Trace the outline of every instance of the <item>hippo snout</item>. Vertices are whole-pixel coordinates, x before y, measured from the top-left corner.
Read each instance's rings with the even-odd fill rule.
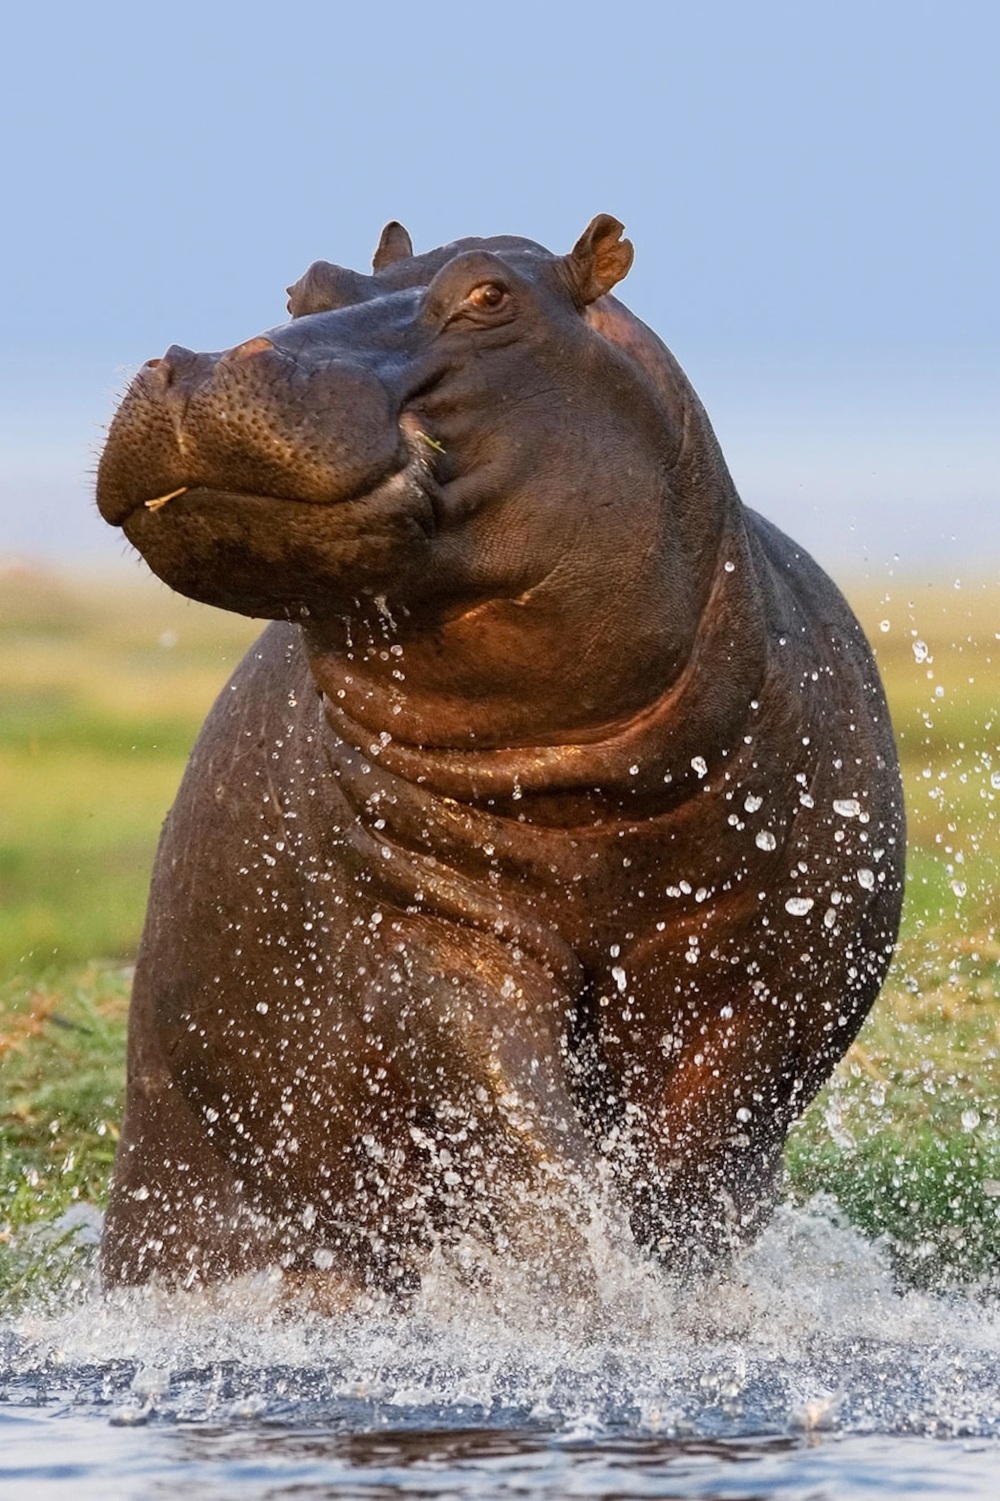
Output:
[[[162,357],[150,359],[143,367],[138,377],[153,391],[176,390],[187,387],[189,393],[211,377],[215,367],[224,355],[196,352],[179,345],[172,345]]]
[[[97,501],[102,517],[120,528],[161,578],[184,593],[253,615],[280,616],[337,612],[347,599],[376,591],[387,566],[400,578],[423,566],[421,550],[435,524],[427,452],[414,437],[399,394],[381,369],[315,333],[307,340],[295,329],[257,335],[223,352],[196,352],[175,344],[140,369],[113,420],[98,472]]]
[[[151,360],[140,370],[113,422],[98,478],[98,505],[104,518],[122,526],[136,511],[184,488],[329,505],[373,491],[409,463],[410,449],[400,429],[397,403],[379,375],[344,359],[305,360],[278,347],[262,334],[221,353],[199,353],[174,345],[160,358]]]

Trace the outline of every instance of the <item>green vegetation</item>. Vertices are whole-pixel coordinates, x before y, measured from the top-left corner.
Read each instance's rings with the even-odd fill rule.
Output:
[[[826,1191],[867,1235],[884,1237],[900,1275],[921,1285],[1000,1281],[1000,944],[997,913],[1000,890],[1000,588],[965,584],[857,597],[853,601],[878,652],[901,752],[908,805],[909,843],[906,905],[900,946],[883,995],[835,1077],[793,1133],[786,1154],[789,1191],[799,1198]]]
[[[68,1213],[76,1204],[101,1204],[119,1132],[124,1075],[125,1023],[131,971],[105,962],[66,971],[54,982],[28,985],[20,978],[0,987],[0,1306],[40,1292],[58,1293],[73,1276],[82,1250]]]
[[[138,941],[157,832],[207,707],[258,628],[251,622],[189,604],[153,582],[67,581],[27,572],[5,574],[0,591],[0,1030],[0,1308],[74,1277],[76,1232],[63,1216],[80,1204],[100,1204],[120,1120],[129,966]],[[854,601],[879,652],[903,755],[910,816],[909,888],[903,942],[883,997],[835,1079],[793,1134],[787,1154],[788,1192],[801,1199],[825,1190],[867,1234],[885,1237],[903,1276],[928,1285],[993,1276],[1000,1263],[1000,945],[996,917],[1000,884],[1000,725],[996,687],[1000,662],[1000,588],[966,585],[860,594]]]
[[[191,604],[152,581],[64,580],[36,573],[8,571],[0,581],[0,1041],[0,1305],[59,1288],[74,1275],[78,1234],[58,1219],[77,1203],[101,1204],[121,1118],[130,964],[140,933],[157,836],[198,728],[219,688],[261,626]]]
[[[36,574],[7,572],[0,588],[0,847],[0,976],[60,974],[97,956],[125,959],[135,953],[157,834],[204,712],[260,625],[183,601],[155,582],[137,582],[130,588],[99,579],[72,584]]]

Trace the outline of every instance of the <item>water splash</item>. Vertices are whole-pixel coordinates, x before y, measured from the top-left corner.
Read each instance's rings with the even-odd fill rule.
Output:
[[[885,1253],[844,1224],[831,1201],[818,1199],[802,1210],[786,1206],[728,1279],[677,1287],[627,1249],[596,1236],[592,1249],[599,1291],[552,1300],[497,1263],[471,1287],[451,1262],[436,1261],[406,1312],[378,1305],[341,1317],[289,1316],[279,1299],[277,1279],[262,1277],[196,1296],[141,1290],[103,1300],[93,1286],[75,1307],[56,1315],[28,1311],[0,1330],[0,1384],[13,1400],[56,1400],[127,1426],[158,1420],[228,1423],[252,1418],[297,1425],[335,1423],[359,1432],[373,1427],[536,1424],[568,1435],[589,1424],[594,1431],[717,1438],[836,1429],[853,1433],[1000,1436],[1000,1319],[994,1302],[897,1289]]]

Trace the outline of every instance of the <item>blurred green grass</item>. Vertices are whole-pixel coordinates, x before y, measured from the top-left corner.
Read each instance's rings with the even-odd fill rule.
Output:
[[[258,623],[192,604],[138,573],[129,581],[8,570],[0,580],[0,1193],[0,1294],[8,1300],[54,1275],[22,1233],[33,1221],[62,1213],[73,1201],[101,1202],[121,1111],[129,970],[140,932],[157,835],[196,733],[216,693],[260,628]],[[853,590],[851,598],[879,654],[903,759],[910,829],[907,902],[900,950],[881,1000],[841,1068],[793,1133],[786,1156],[788,1192],[799,1199],[825,1191],[866,1234],[883,1237],[904,1277],[927,1284],[992,1277],[1000,1263],[1000,943],[997,936],[1000,857],[1000,588],[996,583]]]
[[[138,578],[129,588],[103,579],[67,579],[11,570],[0,589],[0,784],[5,788],[0,813],[0,976],[37,976],[100,958],[125,959],[135,952],[157,834],[198,727],[217,690],[261,626],[185,601],[154,581]]]

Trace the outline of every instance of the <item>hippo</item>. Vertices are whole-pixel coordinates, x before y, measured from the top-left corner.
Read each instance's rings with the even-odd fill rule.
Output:
[[[507,1260],[550,1287],[579,1277],[598,1204],[643,1259],[683,1278],[725,1263],[767,1220],[787,1132],[854,1038],[883,981],[897,935],[903,887],[904,815],[892,727],[872,653],[842,594],[802,549],[740,501],[703,407],[665,344],[611,294],[633,261],[619,221],[599,215],[565,256],[521,237],[467,238],[419,256],[399,223],[383,230],[370,276],[320,261],[289,289],[289,321],[219,354],[173,347],[141,368],[115,415],[98,470],[97,503],[162,580],[188,597],[270,621],[217,700],[199,737],[160,842],[131,1001],[126,1108],[102,1242],[104,1282],[193,1286],[267,1271],[337,1307],[411,1294],[437,1257],[472,1278]]]

